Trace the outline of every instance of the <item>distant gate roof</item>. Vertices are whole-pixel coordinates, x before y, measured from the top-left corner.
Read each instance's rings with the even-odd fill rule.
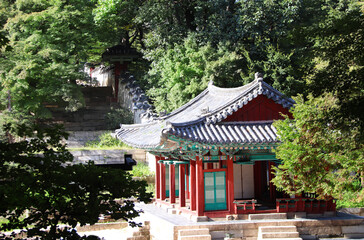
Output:
[[[259,74],[256,74],[255,80],[248,84],[241,87],[233,88],[220,88],[215,86],[210,82],[208,86],[204,91],[184,105],[171,113],[147,123],[142,124],[122,125],[120,129],[116,130],[117,137],[124,142],[133,147],[163,152],[172,151],[178,148],[183,144],[194,143],[218,145],[244,144],[249,144],[272,143],[276,142],[276,130],[272,125],[272,121],[246,122],[221,122],[260,95],[264,95],[285,108],[289,108],[295,103],[292,99],[287,97],[263,81]]]

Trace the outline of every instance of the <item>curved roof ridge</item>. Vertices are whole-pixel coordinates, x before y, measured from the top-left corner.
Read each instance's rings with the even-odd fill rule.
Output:
[[[220,107],[214,111],[205,115],[206,122],[207,124],[219,122],[225,119],[241,108],[259,95],[264,95],[276,102],[280,104],[285,108],[290,108],[295,103],[293,99],[287,97],[282,93],[275,89],[265,82],[264,82],[262,78],[256,78],[255,80],[245,86],[244,91],[236,97]]]
[[[179,113],[187,108],[191,105],[199,100],[210,91],[207,90],[209,89],[207,88],[195,97],[177,109],[168,114],[168,115],[161,117],[161,119],[166,120],[171,117]]]
[[[212,84],[210,84],[208,85],[208,89],[210,93],[216,95],[216,94],[221,95],[229,94],[234,93],[238,93],[243,91],[247,89],[250,85],[254,83],[254,81],[251,82],[245,85],[239,87],[231,88],[223,88],[216,86]]]
[[[127,129],[130,128],[140,128],[145,127],[156,124],[156,123],[160,123],[163,121],[159,120],[155,120],[155,121],[145,123],[133,124],[120,124],[120,129],[123,128]],[[116,131],[119,130],[118,128]]]

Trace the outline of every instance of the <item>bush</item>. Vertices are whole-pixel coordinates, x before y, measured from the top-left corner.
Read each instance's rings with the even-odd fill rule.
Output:
[[[124,108],[118,108],[116,109],[112,108],[109,113],[106,114],[105,119],[106,117],[106,122],[108,129],[114,129],[119,128],[120,124],[129,124],[133,123],[133,117],[132,113],[128,110]]]
[[[109,132],[102,134],[99,138],[99,140],[90,141],[86,142],[85,146],[87,147],[94,148],[102,148],[106,147],[108,148],[112,147],[119,148],[130,148],[130,147],[118,139],[112,136],[110,132]]]
[[[155,175],[155,173],[150,170],[149,166],[145,163],[139,163],[135,166],[134,166],[131,172],[131,173],[134,177],[138,177],[142,178],[151,177]]]
[[[145,192],[152,193],[154,197],[155,195],[155,186],[154,179],[155,173],[150,170],[149,166],[145,163],[141,162],[142,163],[138,163],[135,167],[134,165],[133,168],[131,172],[132,176],[133,176],[141,180],[143,180],[147,181],[148,185]]]

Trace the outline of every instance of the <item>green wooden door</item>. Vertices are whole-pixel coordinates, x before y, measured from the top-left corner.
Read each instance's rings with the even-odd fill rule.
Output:
[[[179,195],[179,171],[178,164],[176,168],[175,166],[175,196],[178,197]],[[169,165],[166,165],[165,180],[166,178],[166,197],[169,197]]]
[[[227,209],[226,198],[226,184],[225,173],[226,172],[223,171],[219,172],[205,172],[204,175],[205,205],[205,209],[206,211],[217,210],[223,210]]]

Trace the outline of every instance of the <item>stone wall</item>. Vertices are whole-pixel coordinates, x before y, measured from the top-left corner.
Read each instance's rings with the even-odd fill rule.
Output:
[[[104,130],[100,130],[98,131],[69,131],[69,136],[67,140],[65,140],[65,143],[67,143],[68,147],[73,148],[79,148],[84,147],[86,143],[90,141],[94,141],[99,140],[99,136],[100,136],[105,133],[110,132],[111,131]]]
[[[95,164],[124,164],[125,160],[124,156],[126,152],[125,150],[83,150],[79,151],[71,151],[71,153],[74,157],[74,163],[86,163],[89,161],[94,161]]]
[[[74,157],[74,162],[77,163],[86,163],[89,161],[94,161],[96,165],[97,164],[124,164],[125,162],[124,156],[127,154],[132,156],[132,158],[138,162],[145,162],[146,160],[146,152],[142,150],[136,149],[122,149],[120,150],[86,150],[70,151],[71,153]]]
[[[350,214],[360,216],[364,216],[364,207],[360,207],[362,208],[343,208],[338,211],[346,214]]]

